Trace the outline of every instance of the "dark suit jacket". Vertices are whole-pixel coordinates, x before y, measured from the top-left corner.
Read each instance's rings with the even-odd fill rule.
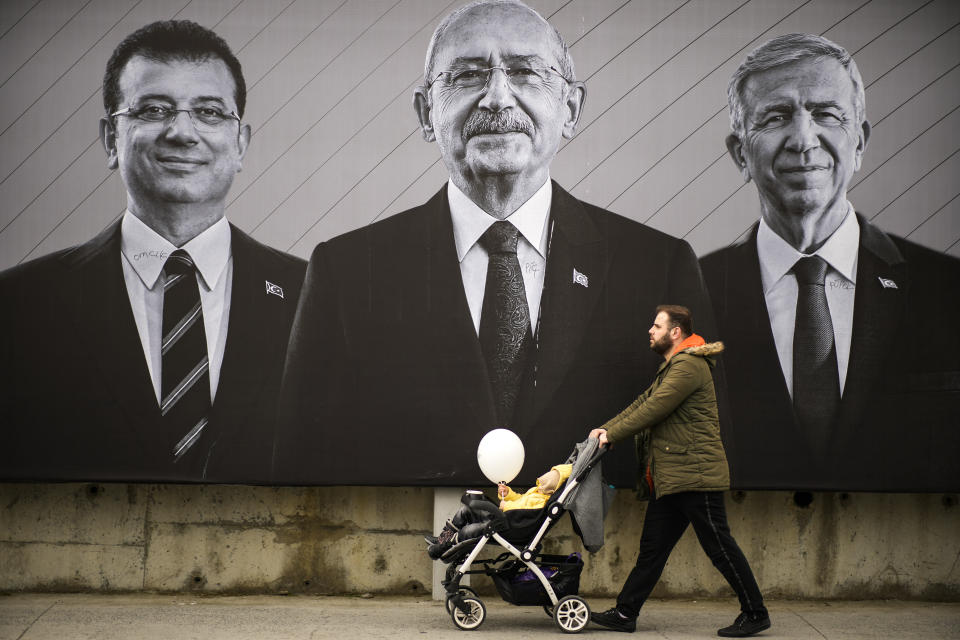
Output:
[[[192,461],[174,465],[128,298],[121,267],[120,226],[118,222],[87,243],[25,263],[0,274],[0,299],[5,309],[0,322],[3,367],[0,412],[5,444],[0,448],[0,477],[7,479],[68,480],[149,480],[248,482],[267,482],[283,358],[306,262],[264,246],[232,226],[233,281],[228,333],[217,394],[203,438],[191,450]],[[267,294],[265,280],[283,287],[284,298]]]
[[[553,227],[548,253],[534,372],[521,394],[515,425],[497,425],[485,364],[466,303],[445,187],[424,205],[318,245],[312,255],[289,347],[274,470],[276,482],[305,484],[442,485],[487,485],[476,462],[476,448],[484,433],[499,426],[510,426],[526,444],[526,461],[518,483],[527,484],[555,464],[562,463],[586,433],[623,409],[650,382],[660,358],[649,349],[648,330],[658,303],[678,303],[690,306],[707,334],[712,333],[709,305],[695,256],[687,243],[580,201],[554,184],[550,221]],[[637,466],[631,447],[622,447],[604,459],[605,475],[622,486],[632,486]],[[586,286],[574,282],[574,269],[587,276]]]
[[[858,215],[861,229],[850,360],[839,416],[825,460],[813,456],[795,423],[791,401],[776,352],[761,283],[755,227],[745,241],[702,257],[701,264],[715,309],[719,332],[727,347],[725,353],[728,395],[733,423],[725,439],[735,488],[764,488],[925,491],[952,491],[960,489],[960,359],[960,260],[885,233]],[[881,278],[894,281],[896,288],[882,286]]]

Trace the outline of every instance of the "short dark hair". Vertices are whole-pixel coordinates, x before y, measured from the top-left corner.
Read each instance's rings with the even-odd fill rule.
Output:
[[[128,36],[115,48],[107,64],[102,87],[104,107],[108,115],[118,110],[122,97],[119,85],[120,76],[131,58],[139,56],[156,61],[182,60],[200,62],[215,58],[221,59],[229,69],[235,84],[234,98],[237,106],[237,115],[242,117],[245,109],[246,87],[240,63],[226,42],[213,31],[189,20],[167,20],[153,22],[139,29]]]
[[[676,327],[680,327],[683,336],[687,337],[693,334],[692,325],[692,314],[688,308],[680,305],[671,305],[665,304],[659,305],[656,309],[656,314],[664,313],[668,316],[670,324],[670,328]]]

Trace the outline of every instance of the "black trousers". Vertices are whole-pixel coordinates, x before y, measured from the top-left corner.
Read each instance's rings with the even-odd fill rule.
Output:
[[[483,534],[488,518],[479,517],[465,505],[461,505],[450,521],[457,529],[459,532],[458,540],[461,541],[477,537]]]
[[[617,608],[624,615],[636,617],[661,575],[670,553],[688,526],[692,524],[701,547],[736,593],[744,612],[765,612],[761,593],[746,558],[730,533],[725,511],[723,491],[709,492],[687,492],[668,495],[650,502],[646,512],[636,565],[627,578],[617,600]]]

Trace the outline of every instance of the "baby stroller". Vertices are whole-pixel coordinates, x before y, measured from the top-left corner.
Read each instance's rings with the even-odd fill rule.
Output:
[[[587,517],[597,517],[599,522],[580,522],[573,511],[571,515],[574,528],[589,551],[597,551],[602,545],[602,522],[613,491],[601,478],[599,463],[607,448],[598,449],[596,438],[579,444],[567,462],[573,465],[571,475],[561,489],[553,494],[542,509],[519,509],[502,512],[497,505],[477,492],[469,492],[460,500],[481,520],[488,520],[480,537],[459,542],[443,554],[439,560],[449,564],[443,583],[446,591],[446,608],[456,626],[463,630],[473,630],[483,624],[487,608],[472,588],[460,585],[463,576],[482,573],[491,577],[501,597],[509,603],[522,606],[541,606],[561,630],[567,633],[580,632],[590,620],[588,603],[577,595],[583,563],[578,553],[567,556],[541,554],[542,541],[548,532],[571,508],[584,517],[582,505],[586,499],[595,503],[586,507]],[[507,550],[492,559],[478,559],[483,549],[491,539]],[[581,530],[589,526],[593,545]],[[599,544],[595,538],[599,529]],[[482,568],[472,569],[478,563]]]

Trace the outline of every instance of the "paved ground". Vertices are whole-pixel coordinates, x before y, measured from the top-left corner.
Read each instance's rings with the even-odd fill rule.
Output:
[[[296,596],[200,597],[149,595],[14,594],[0,597],[0,640],[158,640],[163,639],[242,640],[387,638],[391,640],[464,638],[463,632],[455,628],[441,603],[414,597],[324,597]],[[759,638],[835,640],[894,639],[899,640],[960,638],[960,603],[927,603],[892,601],[843,602],[769,601],[773,627]],[[646,604],[634,637],[679,640],[716,637],[716,629],[731,622],[738,611],[734,600],[656,600]],[[518,639],[556,637],[561,633],[539,607],[513,607],[491,596],[483,596],[488,616],[480,628],[465,638],[485,637]],[[611,639],[623,637],[590,625],[582,634]],[[590,605],[597,610],[611,606],[610,600],[591,600]]]

